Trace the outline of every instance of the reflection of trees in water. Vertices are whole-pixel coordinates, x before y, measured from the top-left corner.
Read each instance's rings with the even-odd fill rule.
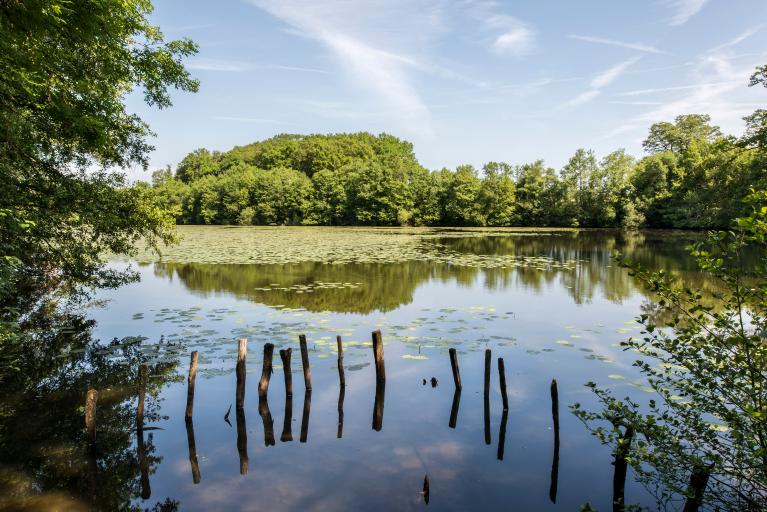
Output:
[[[44,314],[30,318],[17,341],[3,343],[3,355],[13,363],[0,365],[0,384],[3,390],[0,403],[0,508],[13,510],[71,508],[75,510],[92,506],[100,510],[124,510],[127,503],[140,494],[140,463],[135,443],[135,403],[138,366],[144,359],[137,345],[112,342],[115,350],[110,351],[91,337],[92,322],[78,316],[62,314],[43,308]],[[147,423],[159,419],[157,396],[162,386],[171,376],[175,363],[150,366],[149,398],[145,415]],[[88,388],[99,389],[97,412],[95,453],[89,450],[83,423],[83,404]],[[151,468],[161,462],[149,442],[145,451],[146,463]],[[153,510],[175,510],[179,503],[168,500],[156,505]]]
[[[554,286],[564,287],[575,303],[588,302],[600,294],[612,302],[621,302],[638,290],[632,278],[611,259],[615,251],[650,268],[676,271],[688,283],[705,288],[713,283],[703,283],[704,277],[694,270],[694,264],[683,248],[695,239],[695,234],[644,233],[629,233],[594,231],[583,231],[540,235],[448,237],[430,239],[424,242],[436,245],[431,250],[466,254],[546,258],[556,263],[579,261],[578,265],[569,270],[541,263],[507,268],[485,268],[431,261],[409,260],[397,263],[348,263],[340,265],[320,262],[271,264],[156,263],[154,272],[161,277],[178,277],[190,290],[204,294],[226,292],[264,304],[306,308],[311,311],[323,311],[369,313],[376,310],[389,311],[411,302],[418,286],[430,280],[454,281],[460,286],[472,285],[480,276],[486,289],[521,287],[535,291]],[[338,287],[315,287],[312,293],[300,287],[311,287],[319,282],[338,283]],[[363,283],[357,287],[341,287],[343,283]],[[280,286],[264,290],[277,282]]]

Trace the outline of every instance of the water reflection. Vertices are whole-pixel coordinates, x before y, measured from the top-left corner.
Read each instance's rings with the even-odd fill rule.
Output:
[[[600,294],[612,302],[621,302],[637,291],[636,285],[626,271],[614,264],[612,257],[617,251],[647,267],[679,272],[691,285],[717,286],[713,281],[705,281],[683,248],[697,239],[695,234],[675,232],[627,233],[604,231],[577,232],[549,234],[545,236],[517,235],[432,238],[422,242],[434,245],[433,249],[458,255],[510,256],[516,258],[541,258],[521,266],[497,267],[481,263],[459,265],[430,261],[408,260],[385,263],[347,263],[343,265],[319,262],[270,264],[155,263],[157,277],[178,278],[188,289],[206,296],[224,291],[259,303],[318,311],[369,313],[375,311],[390,311],[412,302],[415,290],[428,280],[455,281],[460,285],[470,285],[481,275],[485,287],[490,290],[517,287],[538,291],[555,283],[566,289],[575,304],[587,303]],[[560,267],[565,262],[578,262],[571,268]]]
[[[384,404],[385,400],[385,388],[386,384],[385,381],[379,381],[376,385],[374,405],[373,414],[372,429],[376,431],[381,431],[383,427]]]
[[[201,480],[201,476],[197,454],[193,422],[192,418],[186,418],[185,423],[187,438],[189,457],[191,468],[193,483],[195,484],[199,484]]]
[[[555,366],[563,390],[563,407],[572,397],[564,392],[585,381],[584,374],[628,373],[626,369],[605,369],[606,364],[631,366],[629,360],[588,360],[574,348],[554,345],[555,337],[570,335],[546,331],[547,341],[557,352],[526,353],[546,326],[521,318],[440,316],[453,297],[437,296],[435,302],[397,311],[383,328],[385,337],[395,323],[419,329],[412,336],[429,336],[434,328],[444,329],[427,340],[416,339],[412,344],[428,345],[441,335],[460,351],[466,397],[457,389],[449,394],[450,364],[446,343],[417,352],[387,337],[390,370],[389,389],[376,385],[370,347],[354,341],[313,338],[307,358],[314,366],[316,392],[311,444],[309,438],[312,390],[305,391],[300,426],[301,445],[281,445],[279,451],[250,446],[251,453],[270,470],[255,477],[230,479],[236,457],[241,475],[248,475],[249,463],[245,406],[246,374],[260,370],[246,363],[246,342],[235,366],[235,339],[246,335],[253,341],[274,341],[280,352],[286,390],[280,442],[292,442],[293,403],[290,343],[275,337],[294,335],[300,321],[265,308],[244,308],[243,325],[193,312],[185,323],[137,321],[130,325],[114,311],[136,308],[117,303],[102,315],[102,330],[119,334],[146,330],[158,335],[177,328],[185,346],[151,340],[130,343],[98,344],[90,334],[92,323],[68,319],[66,326],[43,325],[40,335],[19,349],[21,370],[0,375],[0,508],[14,508],[7,496],[59,493],[97,510],[140,510],[157,502],[156,510],[171,510],[180,503],[164,497],[185,498],[184,509],[232,509],[265,488],[280,490],[270,508],[370,510],[411,509],[423,477],[423,502],[437,509],[462,508],[497,509],[512,492],[523,510],[546,509],[552,501],[561,509],[577,508],[584,493],[596,494],[602,511],[611,502],[622,505],[636,488],[619,453],[597,452],[562,418],[562,428],[567,431],[567,455],[560,461],[558,398],[552,386],[551,420],[547,402],[529,398],[549,385],[539,377]],[[164,299],[197,305],[208,292],[226,292],[202,310],[232,306],[231,294],[268,305],[356,313],[394,310],[414,300],[416,288],[429,280],[446,281],[457,298],[470,287],[482,293],[507,287],[523,299],[551,285],[571,306],[601,297],[618,302],[638,292],[626,274],[609,260],[611,250],[619,249],[651,266],[687,270],[680,239],[644,239],[608,234],[570,234],[541,237],[440,237],[424,243],[443,245],[450,253],[544,255],[554,261],[580,260],[577,269],[483,268],[419,261],[392,263],[249,265],[156,264],[157,275],[181,281]],[[515,426],[508,431],[509,415],[483,380],[483,351],[489,346],[509,363]],[[199,410],[215,412],[215,422],[197,412],[197,440],[191,418],[183,424],[184,376],[177,360],[188,357],[190,348],[200,349]],[[97,450],[90,451],[81,409],[87,388],[99,389]],[[150,363],[143,424],[135,423],[139,364]],[[266,395],[257,402],[267,448],[275,445],[274,420]],[[619,340],[612,324],[601,334],[594,333],[580,348],[591,351]],[[329,317],[332,328],[356,321],[369,333],[379,313],[368,318],[345,315]],[[224,417],[232,430],[219,420],[234,386],[235,418]],[[7,470],[32,482],[23,492],[1,474]],[[533,337],[526,347],[493,334]],[[142,296],[152,286],[168,286],[164,278],[135,287]],[[422,377],[438,376],[443,387],[420,386]],[[257,336],[239,331],[259,322],[265,327]],[[604,310],[595,311],[582,325],[592,328]],[[497,426],[497,450],[484,448],[492,443],[491,424]],[[622,315],[618,327],[638,311],[613,309]],[[389,398],[386,434],[376,434],[383,429],[385,398]],[[281,389],[272,389],[272,405],[279,407]],[[519,299],[511,294],[492,299],[498,303]],[[296,479],[288,493],[278,482]],[[428,323],[415,324],[416,317],[432,315]],[[321,281],[334,286],[298,288]],[[337,489],[339,474],[351,484]],[[149,431],[158,422],[168,433]],[[372,427],[370,413],[369,398],[374,397]],[[227,450],[228,457],[205,456]],[[553,447],[547,430],[553,421]],[[479,403],[479,389],[484,385],[487,390]],[[429,496],[429,483],[440,491]],[[585,318],[592,310],[576,308]],[[597,470],[593,481],[583,475]],[[448,429],[443,423],[450,406]],[[429,306],[434,314],[417,312]],[[514,456],[505,456],[507,442]],[[463,406],[460,429],[456,420]],[[407,372],[419,368],[415,378]]]
[[[305,391],[304,397],[302,417],[301,423],[300,440],[301,443],[306,443],[308,438],[309,425],[309,421],[311,408],[311,402],[312,392],[310,388]]]
[[[550,477],[550,484],[549,497],[552,503],[556,503],[558,487],[559,463],[560,438],[559,431],[559,406],[558,389],[556,380],[552,380],[550,388],[552,417],[554,437],[554,446]]]
[[[78,315],[42,308],[46,316],[28,318],[20,339],[7,341],[2,346],[4,357],[19,353],[12,366],[0,365],[0,379],[3,391],[0,398],[0,510],[85,510],[123,510],[136,495],[150,497],[149,475],[161,462],[151,432],[147,438],[143,423],[137,425],[137,383],[139,365],[144,362],[139,340],[116,340],[102,345],[90,335],[94,323]],[[177,363],[165,362],[148,367],[153,377],[147,386],[143,417],[148,424],[160,420],[158,396],[163,386],[171,380]],[[98,401],[94,411],[92,436],[83,428],[85,396],[88,389],[97,390]],[[158,350],[169,348],[166,343],[158,344]],[[175,500],[165,500],[172,507]]]

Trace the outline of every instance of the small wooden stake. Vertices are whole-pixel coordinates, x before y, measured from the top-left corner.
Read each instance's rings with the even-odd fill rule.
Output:
[[[304,376],[305,386],[305,390],[311,391],[312,387],[311,380],[311,372],[307,344],[306,336],[302,334],[299,336],[301,356]]]
[[[558,442],[559,436],[559,405],[557,383],[555,379],[551,383],[550,389],[552,404],[552,415],[554,427],[555,435]]]
[[[338,359],[337,364],[339,376],[339,380],[341,388],[345,387],[345,377],[343,365],[343,349],[342,340],[341,336],[337,336],[337,343]]]
[[[191,354],[191,358],[188,379],[187,406],[186,407],[185,418],[191,419],[193,415],[193,409],[195,388],[195,384],[198,361],[198,351],[193,351]]]
[[[86,394],[85,411],[85,426],[89,441],[91,445],[95,444],[96,438],[96,412],[98,393],[95,389],[89,389]]]
[[[382,339],[382,335],[380,330],[377,330],[372,333],[372,337],[376,374],[376,379],[378,383],[386,382],[384,356],[384,351]]]
[[[279,352],[283,367],[286,396],[292,397],[293,393],[292,384],[291,359],[292,353],[292,348],[282,349]]]
[[[491,350],[486,348],[485,354],[484,377],[484,396],[489,397],[490,382],[491,366]]]
[[[508,411],[508,400],[505,375],[505,370],[503,358],[499,358],[498,361],[499,378],[502,397],[503,407],[503,411]]]
[[[146,364],[141,364],[139,367],[139,373],[138,382],[139,392],[136,419],[138,429],[143,429],[143,425],[147,379],[148,368]]]
[[[269,384],[272,372],[273,352],[275,346],[271,343],[266,343],[264,346],[263,358],[262,375],[259,384],[258,389],[259,399],[267,396]]]
[[[703,497],[709,480],[711,468],[697,464],[694,468],[690,478],[688,494],[692,494],[686,500],[683,512],[697,512],[703,503]]]
[[[458,391],[462,389],[462,387],[460,375],[457,357],[457,352],[455,348],[449,348],[449,354],[451,366],[455,387]]]
[[[238,354],[236,370],[236,408],[240,409],[244,407],[245,393],[246,369],[247,339],[242,338],[238,340]]]

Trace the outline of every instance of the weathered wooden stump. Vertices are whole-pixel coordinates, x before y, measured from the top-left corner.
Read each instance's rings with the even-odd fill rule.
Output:
[[[462,388],[460,374],[457,357],[457,352],[455,348],[449,348],[449,354],[450,360],[452,373],[456,390],[461,390]]]
[[[292,397],[293,393],[292,382],[291,359],[292,353],[292,348],[282,349],[279,352],[283,367],[285,387],[286,396]]]
[[[503,358],[498,358],[499,382],[501,391],[503,406],[503,410],[506,411],[509,409],[507,391],[506,385],[505,370]]]
[[[198,351],[192,351],[191,356],[188,377],[187,403],[186,405],[185,418],[190,419],[193,417],[193,408],[194,402],[195,384],[198,362]]]
[[[263,356],[262,373],[258,388],[259,399],[266,397],[268,392],[268,389],[272,372],[273,360],[273,355],[274,345],[271,343],[266,343],[264,346]]]
[[[343,350],[342,337],[337,335],[337,348],[338,354],[337,365],[339,376],[339,381],[341,388],[345,387],[345,377],[343,365]]]
[[[247,339],[243,338],[238,340],[238,353],[236,369],[236,408],[241,410],[244,406],[245,394],[246,372]]]
[[[311,372],[308,351],[306,336],[302,334],[299,337],[301,357],[304,376],[305,386],[305,390],[312,391],[311,376]]]
[[[376,375],[376,380],[378,383],[382,383],[386,381],[384,355],[384,350],[381,331],[377,330],[372,333],[372,337]]]

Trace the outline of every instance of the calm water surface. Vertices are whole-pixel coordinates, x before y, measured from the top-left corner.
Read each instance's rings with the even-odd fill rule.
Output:
[[[97,321],[90,335],[100,341],[99,360],[113,375],[99,385],[97,375],[71,385],[77,391],[60,400],[83,396],[88,386],[102,386],[103,404],[99,409],[106,433],[95,469],[71,469],[67,482],[48,484],[84,504],[95,502],[98,507],[167,510],[574,510],[588,502],[598,510],[612,510],[612,451],[601,445],[567,409],[574,402],[595,406],[586,381],[611,387],[622,397],[648,393],[631,364],[638,354],[622,352],[617,343],[641,332],[634,318],[647,309],[648,297],[610,257],[618,250],[650,267],[676,271],[685,279],[701,284],[685,249],[695,235],[676,233],[558,232],[185,228],[185,241],[162,261],[131,263],[142,274],[140,282],[98,295],[107,304],[88,313]],[[136,365],[143,360],[150,365],[150,380],[144,450],[139,450],[134,422]],[[248,338],[246,397],[243,415],[234,411],[237,338]],[[264,343],[275,343],[275,370],[266,402],[259,404],[257,389]],[[370,332],[378,328],[384,335],[387,379],[385,389],[376,391]],[[193,425],[185,424],[186,374],[192,350],[200,352]],[[297,335],[307,334],[314,391],[305,395]],[[294,396],[286,401],[278,349],[292,347]],[[625,499],[655,509],[654,498],[629,473]],[[54,466],[67,439],[44,442],[29,433],[30,446],[44,446],[46,464]],[[550,385],[553,378],[559,383],[560,445],[555,453]],[[456,397],[447,353],[452,346],[457,350],[464,390]],[[510,409],[503,415],[497,363],[500,356],[505,362]],[[340,394],[335,336],[343,336],[346,389]],[[491,389],[487,407],[483,399],[484,350],[492,351]],[[65,421],[81,426],[81,402]],[[26,418],[28,426],[55,420],[44,416]],[[60,469],[26,467],[51,474]],[[66,361],[82,356],[70,353],[59,356]],[[128,263],[114,260],[117,269]]]

